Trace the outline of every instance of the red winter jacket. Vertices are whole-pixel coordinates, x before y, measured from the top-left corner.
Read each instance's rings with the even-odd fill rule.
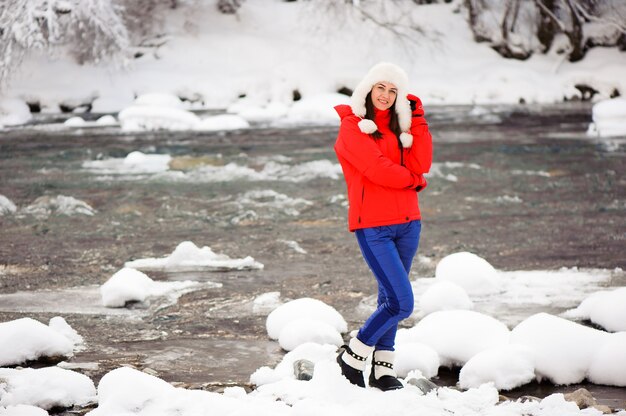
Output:
[[[395,135],[389,128],[390,110],[376,112],[374,121],[382,135],[381,139],[375,140],[359,129],[358,123],[362,119],[353,114],[350,105],[339,105],[334,108],[342,120],[334,148],[343,171],[347,186],[349,206],[348,225],[350,231],[363,228],[403,223],[421,218],[418,203],[417,193],[427,185],[423,175],[429,171],[432,159],[432,139],[425,121],[419,98],[409,95],[409,99],[417,99],[417,107],[413,114],[411,130],[413,141],[411,147],[400,150],[399,141]]]

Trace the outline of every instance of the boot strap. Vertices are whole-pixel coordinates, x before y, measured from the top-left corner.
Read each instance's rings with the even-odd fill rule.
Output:
[[[353,352],[351,348],[347,345],[343,345],[342,347],[348,355],[359,361],[365,361],[366,359],[366,357],[361,356]]]
[[[374,361],[373,364],[376,365],[385,367],[391,369],[393,369],[393,364],[388,362],[380,361]]]

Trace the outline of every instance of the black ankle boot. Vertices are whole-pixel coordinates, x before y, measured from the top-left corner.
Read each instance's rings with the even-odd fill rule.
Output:
[[[365,384],[364,380],[363,371],[356,369],[344,362],[342,358],[343,354],[347,353],[353,357],[360,361],[365,361],[366,358],[358,355],[353,352],[348,345],[341,346],[344,350],[339,353],[337,357],[337,361],[341,369],[342,375],[352,384],[365,388]]]
[[[377,366],[389,368],[395,374],[393,371],[393,364],[385,361],[376,360],[376,350],[372,361],[372,366],[369,378],[369,383],[370,387],[378,388],[383,391],[386,391],[400,389],[404,387],[402,383],[398,379],[396,376],[387,374],[376,378],[375,373],[375,369]]]

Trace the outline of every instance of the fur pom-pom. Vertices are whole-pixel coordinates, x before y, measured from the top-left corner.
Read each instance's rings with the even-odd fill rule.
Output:
[[[400,140],[404,148],[408,148],[412,146],[413,141],[413,137],[411,134],[403,132],[403,133],[400,134]]]
[[[362,119],[358,124],[360,130],[364,133],[369,134],[374,133],[378,129],[374,121],[369,119]]]

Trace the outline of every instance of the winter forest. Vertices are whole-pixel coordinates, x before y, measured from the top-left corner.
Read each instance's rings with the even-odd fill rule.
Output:
[[[626,70],[626,0],[0,0],[0,416],[226,415],[569,416],[626,415]],[[351,209],[371,207],[375,190],[379,215],[400,211],[407,190],[394,190],[411,169],[410,201],[419,200],[417,251],[405,273],[404,299],[413,307],[398,324],[392,350],[356,343],[368,319],[392,301],[359,233],[351,228]],[[389,103],[387,90],[374,100],[375,86],[359,89],[381,61],[402,68],[409,80],[388,71],[397,91],[410,94],[410,129],[401,132],[401,110],[389,129],[398,161],[390,164],[391,152],[366,161],[358,187],[351,184],[340,139],[346,117],[358,125],[356,154],[386,141],[375,112]],[[365,388],[350,383],[345,366],[360,367]],[[375,181],[380,163],[395,171],[382,185]],[[376,102],[374,116],[357,114],[358,103]],[[399,224],[395,220],[366,230],[384,234]]]

